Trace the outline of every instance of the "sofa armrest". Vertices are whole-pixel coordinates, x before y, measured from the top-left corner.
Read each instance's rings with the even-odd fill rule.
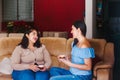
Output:
[[[112,76],[112,69],[114,62],[114,44],[109,42],[110,43],[106,43],[103,56],[102,57],[102,61],[99,62],[94,66],[93,73],[95,80],[97,79],[98,80],[110,80]]]
[[[111,71],[112,69],[107,68],[105,69],[99,69],[95,72],[97,73],[95,78],[94,76],[93,79],[94,80],[111,80],[112,78]]]
[[[94,69],[93,69],[93,74],[96,79],[97,76],[98,75],[98,72],[102,72],[102,70],[105,70],[109,72],[108,70],[112,69],[112,64],[106,63],[105,62],[101,61],[97,63],[94,67]],[[98,70],[101,70],[101,71],[98,71]],[[104,72],[104,71],[103,72]]]

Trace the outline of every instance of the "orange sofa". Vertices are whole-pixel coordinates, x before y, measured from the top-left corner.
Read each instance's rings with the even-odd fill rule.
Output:
[[[112,79],[110,75],[112,75],[112,69],[114,61],[114,47],[113,43],[106,42],[104,39],[89,39],[90,42],[92,46],[95,50],[95,54],[98,59],[99,57],[99,61],[97,61],[95,65],[93,67],[93,80],[108,80]],[[46,45],[46,47],[48,50],[51,56],[52,60],[52,65],[50,66],[56,66],[65,68],[69,69],[67,68],[70,68],[62,63],[59,63],[58,59],[57,61],[57,56],[60,54],[64,54],[70,56],[71,48],[71,43],[73,40],[72,38],[68,39],[64,38],[46,37],[43,37],[40,39],[42,43]],[[0,61],[4,59],[2,58],[9,57],[10,57],[16,45],[20,42],[21,38],[22,37],[6,37],[4,38],[0,38]],[[0,80],[12,80],[11,75],[8,75],[0,73]]]

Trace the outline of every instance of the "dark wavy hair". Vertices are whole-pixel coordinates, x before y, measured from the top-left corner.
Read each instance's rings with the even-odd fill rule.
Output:
[[[28,35],[34,30],[38,31],[37,32],[38,39],[37,40],[34,44],[35,45],[33,46],[38,48],[42,46],[41,42],[40,41],[40,35],[39,31],[35,28],[29,28],[29,30],[28,28],[26,32],[25,32],[23,37],[21,41],[18,45],[21,45],[22,48],[27,49],[29,44],[29,41],[27,37],[26,36],[27,33]]]
[[[76,29],[80,28],[81,32],[82,32],[83,36],[86,36],[86,30],[87,32],[86,27],[86,25],[84,21],[85,20],[79,20],[73,23],[73,24]],[[77,44],[78,43],[78,39],[76,37],[74,40],[73,46]]]

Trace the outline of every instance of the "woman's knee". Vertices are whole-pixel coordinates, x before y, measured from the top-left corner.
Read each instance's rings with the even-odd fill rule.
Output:
[[[49,79],[51,80],[82,80],[76,76],[72,75],[61,75],[59,76],[54,76]]]
[[[34,72],[30,70],[26,70],[22,71],[20,75],[21,79],[22,80],[34,80]]]
[[[48,80],[58,80],[58,77],[57,79],[54,75],[54,77],[52,77]]]
[[[57,67],[51,67],[49,71],[50,71],[50,73],[58,72],[62,71],[62,69]]]
[[[30,70],[23,70],[21,71],[14,71],[12,76],[14,80],[34,80],[34,72]]]
[[[36,73],[36,80],[49,80],[50,76],[50,73],[47,71],[45,71],[43,72],[40,71]]]
[[[48,80],[55,80],[54,77],[52,77]]]
[[[50,80],[63,80],[65,79],[59,76],[53,76],[55,77],[51,77]]]
[[[56,71],[58,68],[56,67],[51,67],[50,70],[50,72]]]

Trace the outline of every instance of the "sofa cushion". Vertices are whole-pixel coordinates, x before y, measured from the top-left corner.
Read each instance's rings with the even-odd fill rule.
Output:
[[[41,43],[43,43],[46,47],[50,54],[50,55],[54,56],[58,56],[60,54],[67,54],[65,53],[66,45],[67,40],[64,38],[58,38],[46,37],[48,38],[45,37],[43,38],[41,38]]]
[[[58,59],[57,58],[58,55],[62,54],[66,54],[65,50],[66,52],[66,44],[67,40],[64,38],[60,38],[54,37],[56,38],[50,37],[43,37],[39,40],[41,40],[41,44],[42,42],[46,47],[51,56],[52,60],[52,66],[55,66],[66,67],[63,63],[59,63]]]
[[[11,62],[10,58],[5,57],[0,63],[0,73],[7,74],[11,74],[13,70],[12,65],[11,67]]]
[[[100,59],[102,60],[103,58],[104,50],[106,43],[107,42],[103,39],[89,39],[89,41],[91,45],[91,47],[93,47],[95,51],[95,55]]]
[[[16,46],[17,44],[18,46],[18,44],[21,40],[21,38],[19,37],[4,37],[6,38],[1,38],[0,41],[0,62],[4,57],[4,56],[8,57],[7,56],[9,57],[12,53],[14,49]]]

